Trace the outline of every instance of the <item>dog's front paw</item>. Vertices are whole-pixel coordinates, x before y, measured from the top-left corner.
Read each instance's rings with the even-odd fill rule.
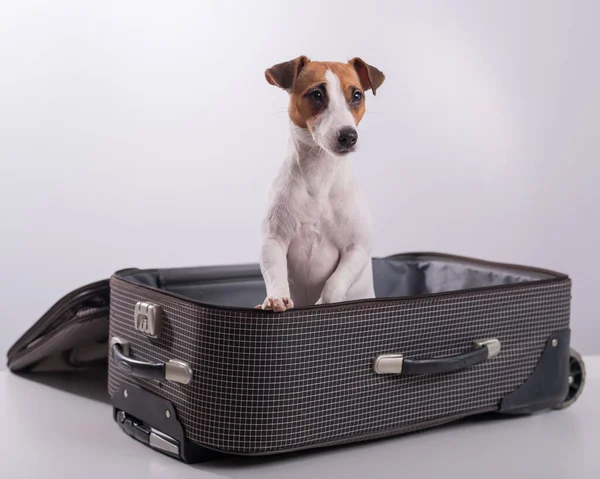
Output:
[[[257,309],[270,310],[277,312],[283,312],[294,307],[293,300],[289,297],[267,297],[262,305],[257,305],[256,307]]]

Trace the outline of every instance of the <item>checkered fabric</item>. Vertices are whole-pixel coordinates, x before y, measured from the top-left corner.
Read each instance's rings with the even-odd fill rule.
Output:
[[[550,334],[569,327],[571,281],[567,278],[472,291],[338,306],[332,305],[277,314],[203,306],[115,277],[111,279],[110,334],[130,341],[130,355],[137,359],[158,362],[181,359],[193,366],[193,381],[188,385],[137,379],[109,365],[109,391],[112,396],[122,383],[137,384],[173,402],[188,438],[197,444],[227,452],[242,454],[265,454],[392,435],[425,428],[479,412],[498,409],[501,400],[522,385],[532,373]],[[503,346],[499,355],[481,364],[457,372],[408,377],[374,374],[372,363],[377,355],[397,352],[414,359],[450,356],[468,351],[475,339],[498,338]],[[159,304],[164,309],[165,323],[160,339],[152,339],[134,330],[133,313],[137,300]]]

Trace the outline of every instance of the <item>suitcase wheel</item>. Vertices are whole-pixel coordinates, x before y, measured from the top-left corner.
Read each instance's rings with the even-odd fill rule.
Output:
[[[569,386],[567,394],[563,402],[555,407],[554,409],[565,409],[574,403],[582,393],[584,387],[586,374],[585,365],[579,353],[571,347],[570,351],[569,364],[569,378],[568,376]]]

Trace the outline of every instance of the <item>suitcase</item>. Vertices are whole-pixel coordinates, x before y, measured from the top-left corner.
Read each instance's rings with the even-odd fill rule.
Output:
[[[296,308],[280,314],[253,308],[265,298],[265,287],[257,264],[117,271],[111,278],[78,289],[58,301],[8,352],[8,368],[15,373],[25,371],[89,370],[108,366],[108,389],[113,405],[113,418],[124,432],[158,451],[191,464],[222,455],[266,455],[371,440],[430,428],[473,415],[493,412],[514,415],[567,407],[581,395],[586,370],[580,356],[570,346],[571,280],[567,275],[538,268],[492,262],[438,253],[412,253],[372,259],[377,299]]]

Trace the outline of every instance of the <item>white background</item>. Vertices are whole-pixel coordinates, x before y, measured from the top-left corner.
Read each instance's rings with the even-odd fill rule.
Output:
[[[572,344],[582,353],[599,353],[600,191],[600,65],[599,1],[350,1],[101,1],[3,1],[0,8],[0,351],[4,351],[64,293],[122,268],[184,266],[256,261],[265,190],[283,156],[287,127],[286,94],[265,82],[264,69],[304,53],[314,60],[346,60],[357,55],[384,71],[388,78],[375,97],[368,95],[366,116],[360,128],[361,150],[351,160],[371,203],[376,222],[376,256],[419,250],[439,251],[556,269],[573,277]]]

